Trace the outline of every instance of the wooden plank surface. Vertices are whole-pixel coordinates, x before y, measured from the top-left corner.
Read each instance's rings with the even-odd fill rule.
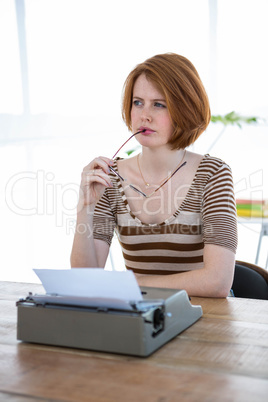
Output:
[[[91,353],[84,353],[78,354],[71,351],[61,351],[50,348],[29,347],[28,345],[19,345],[17,352],[11,345],[1,351],[1,370],[0,389],[12,395],[16,394],[56,400],[77,401],[178,401],[178,395],[182,401],[184,397],[191,396],[191,400],[201,401],[206,400],[216,401],[227,400],[235,400],[239,396],[240,400],[261,401],[268,389],[267,381],[261,379],[202,370],[191,370],[189,366],[183,367],[183,361],[177,366],[166,365],[154,359],[125,358],[118,356],[110,356]]]
[[[16,311],[15,302],[20,297],[25,297],[29,291],[42,294],[43,288],[39,285],[20,284],[0,282],[0,401],[16,401],[21,402],[34,400],[67,401],[151,401],[155,402],[178,401],[266,401],[268,393],[268,301],[231,298],[219,299],[192,298],[191,302],[196,305],[201,304],[204,314],[199,321],[148,358],[140,358],[88,351],[23,343],[16,341]]]

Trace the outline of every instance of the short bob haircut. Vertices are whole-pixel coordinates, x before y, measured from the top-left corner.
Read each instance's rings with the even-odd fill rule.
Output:
[[[131,119],[131,113],[134,83],[141,74],[145,74],[146,78],[156,86],[163,94],[166,100],[169,113],[174,127],[174,131],[172,137],[169,142],[171,149],[184,149],[196,141],[196,140],[207,127],[210,121],[211,115],[209,101],[205,90],[201,80],[193,64],[186,57],[172,53],[166,53],[157,55],[136,66],[128,76],[124,85],[122,101],[122,117],[127,126],[130,131],[132,130]]]

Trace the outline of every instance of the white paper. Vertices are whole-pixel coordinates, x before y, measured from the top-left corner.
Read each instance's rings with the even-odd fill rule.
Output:
[[[89,297],[69,296],[62,296],[40,295],[35,295],[30,298],[39,304],[47,304],[47,303],[65,306],[91,307],[105,310],[107,309],[133,310],[133,305],[128,302],[121,299],[107,298],[97,297],[93,298]]]
[[[120,300],[122,301],[121,306],[126,305],[126,302],[130,302],[143,300],[141,292],[135,277],[132,271],[105,271],[104,269],[94,268],[76,268],[74,269],[61,270],[43,269],[34,269],[34,271],[41,281],[44,288],[47,294],[53,294],[61,296],[70,296],[91,298],[94,299],[101,298],[103,302],[102,305],[107,305],[108,307],[112,304],[120,309]],[[107,303],[103,300],[107,298]]]

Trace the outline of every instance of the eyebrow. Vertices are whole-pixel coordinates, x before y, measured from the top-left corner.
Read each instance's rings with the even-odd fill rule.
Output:
[[[160,98],[155,98],[157,99],[152,99],[152,101],[156,102],[154,101],[158,101],[165,102],[166,104],[166,100],[163,98],[164,99]],[[133,95],[133,99],[136,98],[134,99],[145,100],[143,98],[136,96]]]

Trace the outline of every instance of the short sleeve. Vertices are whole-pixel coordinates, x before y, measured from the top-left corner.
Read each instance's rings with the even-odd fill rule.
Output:
[[[95,208],[93,219],[93,233],[94,239],[104,240],[110,247],[112,240],[116,223],[115,222],[115,217],[110,204],[108,196],[107,188],[102,197],[97,204]]]
[[[212,175],[205,186],[202,209],[203,229],[203,238],[204,244],[213,244],[225,247],[231,249],[235,254],[237,247],[237,222],[236,205],[234,193],[232,173],[230,168],[227,164],[223,163],[219,169]]]

